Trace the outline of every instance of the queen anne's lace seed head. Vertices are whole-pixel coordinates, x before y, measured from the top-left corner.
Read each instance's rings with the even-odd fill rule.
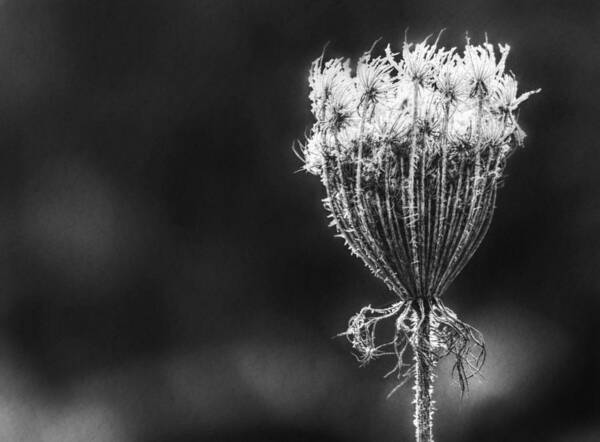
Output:
[[[393,82],[391,74],[393,68],[384,57],[371,58],[371,50],[359,59],[356,70],[356,90],[360,98],[359,102],[363,109],[367,109],[383,100],[387,100],[392,92],[393,88]]]
[[[440,68],[436,79],[435,86],[441,97],[447,104],[456,104],[464,99],[468,94],[468,87],[463,60],[460,56],[454,53],[453,47],[445,63]]]
[[[527,92],[517,97],[517,82],[513,75],[509,74],[506,74],[497,79],[492,95],[492,104],[501,114],[511,116],[515,112],[520,104],[529,98],[532,94],[540,92],[540,89]]]
[[[350,249],[399,297],[399,301],[388,309],[365,308],[351,320],[346,334],[364,362],[376,356],[391,353],[401,359],[402,345],[411,342],[424,315],[428,316],[431,329],[429,337],[413,350],[424,353],[432,363],[444,355],[453,354],[456,358],[455,370],[463,387],[470,372],[477,372],[482,361],[483,343],[478,332],[460,321],[441,301],[442,294],[470,259],[484,237],[494,210],[496,191],[509,155],[523,141],[524,133],[515,120],[519,106],[538,90],[519,94],[515,76],[504,72],[509,46],[499,44],[497,53],[491,44],[473,45],[468,41],[463,51],[441,48],[427,40],[416,44],[404,43],[400,55],[387,47],[384,57],[374,57],[371,50],[360,57],[354,71],[346,59],[323,60],[322,56],[312,64],[309,77],[311,108],[316,121],[303,148],[305,171],[320,177],[326,192],[325,205],[335,227]],[[391,342],[381,345],[375,343],[375,325],[380,319],[396,315],[397,334]]]

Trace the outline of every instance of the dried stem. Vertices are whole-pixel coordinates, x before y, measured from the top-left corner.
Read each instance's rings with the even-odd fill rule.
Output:
[[[426,302],[422,314],[424,315],[418,320],[416,332],[414,336],[414,407],[415,407],[414,422],[416,434],[416,442],[433,442],[433,424],[434,402],[432,398],[434,389],[434,372],[435,364],[426,356],[430,352],[431,326],[429,309]]]

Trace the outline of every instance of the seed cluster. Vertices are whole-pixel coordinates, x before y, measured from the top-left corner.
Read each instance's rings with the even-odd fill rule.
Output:
[[[309,76],[311,108],[316,121],[301,151],[305,171],[320,177],[326,193],[324,204],[332,224],[354,254],[399,297],[398,302],[385,309],[367,307],[352,318],[345,333],[363,362],[377,356],[390,353],[398,357],[398,373],[402,372],[403,347],[408,344],[432,364],[449,353],[456,357],[456,369],[463,389],[469,376],[480,368],[484,354],[483,341],[478,331],[460,321],[441,301],[441,296],[474,254],[489,227],[495,204],[496,194],[508,157],[523,141],[524,135],[515,118],[518,106],[538,90],[518,95],[514,74],[504,72],[509,46],[500,44],[498,57],[492,44],[473,45],[468,41],[461,55],[455,48],[446,49],[426,40],[417,44],[404,43],[401,53],[393,53],[388,44],[384,55],[374,57],[372,48],[361,57],[353,68],[348,60],[319,58],[313,62]],[[384,345],[375,344],[375,326],[378,321],[396,315],[396,335]]]

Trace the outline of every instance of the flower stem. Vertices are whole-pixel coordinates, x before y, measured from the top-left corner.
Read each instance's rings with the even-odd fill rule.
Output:
[[[434,402],[432,398],[433,393],[434,371],[434,366],[428,358],[428,354],[430,349],[430,320],[429,307],[426,302],[423,310],[421,310],[422,317],[417,325],[418,329],[414,339],[414,359],[415,379],[414,390],[415,394],[414,401],[415,409],[414,422],[416,433],[416,442],[433,442],[433,424]]]

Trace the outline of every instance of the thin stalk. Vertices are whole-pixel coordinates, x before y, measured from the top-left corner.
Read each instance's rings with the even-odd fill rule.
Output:
[[[413,422],[415,426],[416,434],[416,442],[433,442],[433,424],[434,402],[432,398],[434,387],[434,365],[429,355],[431,350],[430,339],[431,330],[430,307],[427,302],[421,304],[419,310],[420,317],[416,326],[416,331],[414,339],[414,374],[415,372],[414,390],[415,394],[414,399],[415,413]]]
[[[415,170],[417,166],[417,138],[419,107],[418,108],[419,90],[419,84],[415,80],[413,83],[414,92],[413,99],[413,112],[411,132],[411,143],[409,155],[409,164],[408,179],[406,193],[404,200],[406,205],[405,207],[407,219],[406,223],[408,226],[411,256],[411,264],[413,268],[414,277],[418,292],[418,294],[422,294],[422,282],[420,276],[420,261],[418,253],[418,243],[417,230],[415,225],[417,222],[417,215],[416,211],[417,201],[415,191]]]

